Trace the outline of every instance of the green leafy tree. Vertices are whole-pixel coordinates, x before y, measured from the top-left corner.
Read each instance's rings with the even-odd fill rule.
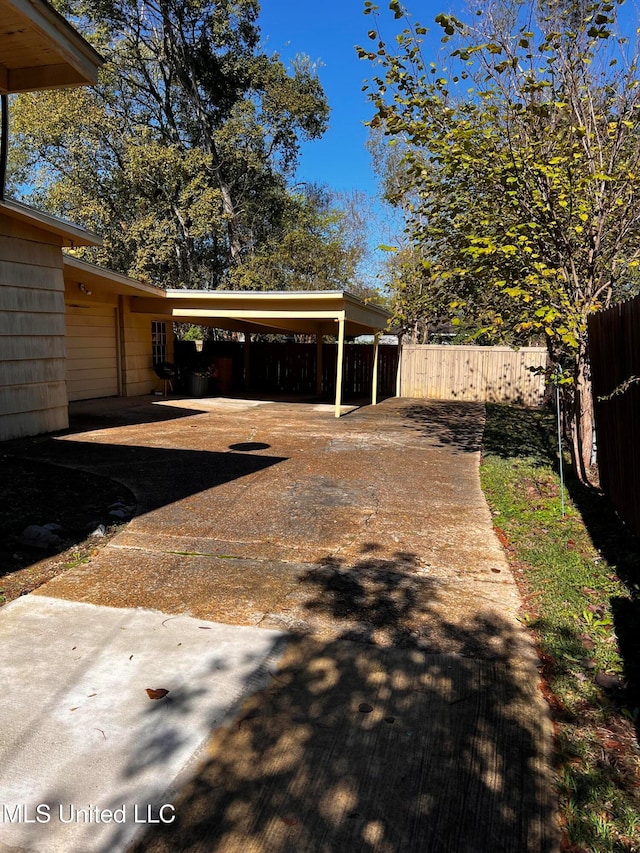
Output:
[[[587,340],[587,315],[635,292],[640,254],[640,163],[638,55],[636,46],[617,34],[616,5],[612,2],[520,2],[504,0],[479,8],[469,23],[443,13],[435,18],[441,45],[425,59],[428,29],[410,18],[397,0],[389,5],[394,20],[403,22],[393,44],[384,40],[378,9],[368,1],[364,8],[373,24],[369,35],[375,46],[358,50],[377,67],[368,89],[376,111],[371,123],[405,146],[405,166],[413,199],[407,216],[411,240],[422,249],[427,305],[434,292],[447,292],[453,322],[472,323],[477,333],[517,345],[534,335],[544,336],[552,362],[561,372],[572,454],[578,476],[587,481],[591,456],[593,419]]]
[[[290,289],[294,290],[349,289],[355,293],[359,290],[357,270],[365,249],[361,222],[354,222],[347,205],[349,200],[337,196],[328,189],[313,185],[308,185],[289,195],[278,224],[260,245],[232,273],[231,280],[238,289]]]
[[[290,216],[291,199],[286,185],[295,168],[300,140],[318,138],[325,129],[329,109],[313,66],[300,57],[288,71],[277,56],[268,56],[260,49],[257,0],[152,0],[141,5],[130,0],[69,0],[63,9],[108,59],[98,86],[92,90],[35,93],[18,98],[13,108],[14,186],[28,187],[31,198],[52,211],[86,223],[105,235],[105,248],[94,257],[117,269],[167,286],[214,287],[230,284],[232,271],[254,254]]]

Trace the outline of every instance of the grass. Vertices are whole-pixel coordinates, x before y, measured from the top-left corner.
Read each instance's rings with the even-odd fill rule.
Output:
[[[636,733],[640,701],[640,607],[638,603],[638,581],[640,577],[640,544],[625,530],[602,496],[586,489],[569,476],[566,515],[562,518],[553,413],[525,410],[510,406],[488,405],[481,471],[482,486],[492,512],[495,528],[506,550],[523,598],[522,620],[534,632],[543,663],[543,675],[556,733],[556,766],[565,853],[637,853],[640,849],[640,763]]]

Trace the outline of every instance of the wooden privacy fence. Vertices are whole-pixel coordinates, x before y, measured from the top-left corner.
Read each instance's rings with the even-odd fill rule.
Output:
[[[541,406],[545,390],[545,377],[540,373],[536,374],[533,369],[547,367],[547,350],[539,347],[531,347],[514,350],[507,347],[458,346],[446,345],[403,345],[402,351],[399,395],[405,397],[421,397],[446,400],[501,402],[513,402],[531,406]]]
[[[278,342],[252,342],[250,346],[248,382],[245,382],[245,352],[243,343],[231,341],[205,342],[202,354],[197,354],[194,342],[177,341],[175,345],[176,362],[187,372],[201,364],[215,362],[219,369],[224,362],[224,378],[229,380],[225,387],[221,387],[222,375],[218,382],[220,393],[241,393],[246,390],[259,394],[286,394],[315,395],[317,391],[316,375],[317,351],[315,343]],[[370,397],[373,366],[373,345],[349,343],[345,345],[343,373],[343,399],[358,399]],[[378,396],[395,396],[397,378],[398,346],[379,345]],[[324,343],[322,351],[322,395],[330,399],[335,394],[337,357],[337,343]]]
[[[588,328],[596,428],[597,454],[600,482],[619,514],[636,534],[640,535],[640,386],[637,380],[640,375],[640,296],[590,317]]]

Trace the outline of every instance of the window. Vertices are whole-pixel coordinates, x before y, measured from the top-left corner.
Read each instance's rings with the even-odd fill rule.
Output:
[[[160,363],[167,361],[167,323],[163,321],[154,321],[152,323],[152,357],[154,366]]]

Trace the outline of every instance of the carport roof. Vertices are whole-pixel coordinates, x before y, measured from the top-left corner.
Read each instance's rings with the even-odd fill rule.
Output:
[[[387,327],[390,314],[380,306],[366,302],[345,291],[202,291],[166,290],[164,305],[160,306],[156,300],[141,298],[135,300],[133,310],[145,313],[164,313],[176,321],[207,325],[234,331],[261,333],[292,333],[337,335],[340,321],[344,321],[344,334],[351,336],[381,331]]]

